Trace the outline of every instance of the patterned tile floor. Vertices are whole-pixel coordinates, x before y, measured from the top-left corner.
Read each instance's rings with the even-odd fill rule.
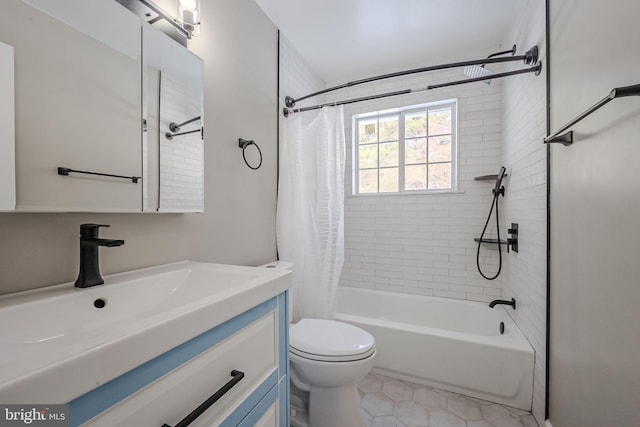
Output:
[[[539,427],[531,413],[517,409],[445,391],[411,383],[375,374],[368,374],[358,385],[366,427]]]

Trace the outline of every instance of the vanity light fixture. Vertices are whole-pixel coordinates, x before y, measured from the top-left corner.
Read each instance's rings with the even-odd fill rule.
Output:
[[[196,36],[200,34],[200,17],[201,11],[200,4],[200,0],[177,0],[178,12],[178,21],[187,32],[189,33],[190,37]]]
[[[174,27],[180,35],[189,39],[200,34],[200,0],[178,0],[178,13],[179,17],[175,18],[151,0],[137,0],[158,16],[146,21],[152,24],[160,20],[164,20]],[[136,9],[129,6],[127,1],[121,0],[116,0],[135,13]],[[150,13],[145,16],[151,16]]]

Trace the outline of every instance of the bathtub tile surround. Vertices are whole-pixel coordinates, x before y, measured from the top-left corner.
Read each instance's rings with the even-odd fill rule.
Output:
[[[502,297],[506,299],[515,298],[518,303],[518,310],[507,310],[536,352],[533,395],[533,414],[541,425],[544,421],[545,390],[546,314],[546,250],[547,180],[546,147],[540,142],[546,133],[546,82],[542,76],[520,76],[513,79],[505,79],[503,83],[503,129],[502,156],[509,175],[505,180],[506,196],[501,200],[503,224],[519,223],[519,253],[510,253],[505,259],[502,286]],[[529,0],[526,5],[526,13],[522,13],[514,28],[514,33],[510,36],[517,45],[539,45],[540,59],[544,63],[546,56],[544,39],[545,29],[545,2]]]
[[[345,260],[340,286],[350,286],[489,302],[501,296],[500,278],[491,282],[483,280],[475,271],[475,244],[472,239],[480,233],[491,202],[491,185],[473,180],[475,176],[497,173],[501,159],[501,82],[497,80],[489,86],[460,86],[454,89],[443,89],[345,106],[345,133],[347,137],[345,184]],[[349,142],[352,131],[351,118],[354,114],[454,98],[458,99],[459,144],[458,149],[459,173],[459,193],[432,195],[406,195],[352,196],[351,170],[352,152]],[[283,107],[284,95],[299,96],[326,88],[327,84],[318,77],[282,33],[280,39],[280,100]],[[444,71],[391,79],[362,87],[355,87],[322,97],[316,97],[306,101],[310,105],[319,102],[369,95],[373,89],[378,92],[397,90],[402,87],[422,87],[437,80],[460,77],[462,71]],[[490,269],[497,268],[497,250],[488,247],[481,261]],[[443,59],[437,62],[461,59],[457,57]],[[487,234],[496,233],[491,224]],[[479,52],[471,52],[468,56],[476,56]]]
[[[539,427],[534,417],[529,412],[445,391],[395,379],[378,374],[371,373],[358,383],[358,389],[361,395],[361,405],[365,420],[366,427]]]
[[[287,38],[285,34],[280,33],[280,49],[279,53],[280,71],[280,91],[279,95],[280,107],[279,112],[285,105],[285,96],[289,95],[294,96],[298,96],[319,91],[325,88],[325,83],[315,73]],[[314,97],[305,102],[313,103],[322,101],[322,97]],[[282,125],[280,131],[282,130]]]
[[[497,80],[490,85],[468,85],[345,105],[345,131],[347,135],[353,134],[351,117],[356,114],[450,99],[458,99],[458,192],[437,194],[367,195],[353,195],[351,180],[345,179],[345,261],[340,286],[348,286],[487,302],[501,296],[501,278],[491,281],[483,280],[476,271],[476,244],[472,239],[479,236],[491,203],[491,186],[486,183],[475,181],[474,177],[498,172],[501,159],[501,82]],[[432,83],[462,78],[462,70],[450,70],[389,79],[371,86],[367,85],[353,87],[339,94],[329,94],[327,100],[352,98],[404,88],[424,87]],[[491,272],[497,269],[497,249],[491,245],[483,248],[481,263]],[[351,147],[347,144],[346,177],[352,176],[353,154]],[[487,236],[495,236],[494,221],[487,230]],[[427,63],[436,63],[461,59],[457,57]]]

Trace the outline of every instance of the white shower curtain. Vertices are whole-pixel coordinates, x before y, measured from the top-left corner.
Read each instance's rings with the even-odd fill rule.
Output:
[[[277,210],[277,239],[279,259],[294,262],[292,298],[294,322],[304,318],[332,318],[335,310],[334,299],[344,260],[344,172],[345,142],[343,107],[326,107],[318,111],[293,114],[284,120],[283,133],[280,145],[280,171]]]

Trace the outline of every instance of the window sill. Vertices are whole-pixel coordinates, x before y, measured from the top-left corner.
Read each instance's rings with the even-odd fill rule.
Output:
[[[455,190],[446,190],[442,191],[421,191],[399,192],[377,193],[367,193],[349,194],[345,197],[349,198],[372,197],[399,196],[435,196],[442,195],[461,194],[465,194],[465,191]]]

